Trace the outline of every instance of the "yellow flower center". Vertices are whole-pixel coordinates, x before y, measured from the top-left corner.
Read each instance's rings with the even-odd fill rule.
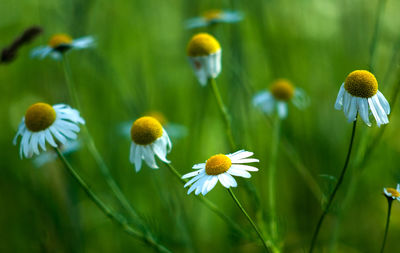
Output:
[[[193,36],[188,44],[187,48],[187,52],[188,56],[194,57],[199,56],[206,56],[215,53],[221,49],[221,47],[219,43],[212,35],[205,33],[200,33]]]
[[[291,83],[291,82],[285,79],[278,79],[271,85],[270,90],[270,91],[275,98],[279,100],[287,101],[291,99],[293,97],[294,93],[294,87]]]
[[[347,91],[353,96],[365,98],[369,98],[373,96],[377,93],[378,87],[378,83],[374,75],[368,71],[364,70],[355,70],[348,75],[345,81],[345,85],[344,86]]]
[[[222,11],[217,9],[213,9],[215,10],[209,10],[207,11],[202,14],[203,18],[207,20],[207,21],[211,21],[217,19],[219,19],[221,17]]]
[[[218,175],[228,171],[231,166],[232,163],[230,158],[225,155],[221,154],[219,154],[211,157],[207,160],[205,168],[206,172],[206,174],[211,175]]]
[[[56,113],[53,107],[50,105],[46,103],[35,103],[28,108],[25,115],[25,124],[27,128],[33,132],[38,132],[46,129],[50,126],[52,125],[56,118]]]
[[[386,191],[391,194],[392,197],[396,197],[394,198],[400,197],[400,193],[395,189],[393,188],[386,188]]]
[[[156,140],[162,136],[163,132],[162,125],[154,118],[149,116],[145,116],[138,119],[134,122],[131,128],[131,137],[133,141],[137,144],[142,145],[147,145],[152,143]]]
[[[149,116],[155,118],[161,125],[165,125],[168,122],[166,118],[161,112],[157,111],[150,111],[146,113],[146,116]]]
[[[62,46],[67,46],[71,44],[73,40],[69,35],[65,34],[57,34],[52,36],[48,43],[49,46],[54,49],[59,47]]]

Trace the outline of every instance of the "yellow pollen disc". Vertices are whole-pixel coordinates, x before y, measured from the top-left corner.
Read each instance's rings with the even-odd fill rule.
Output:
[[[393,188],[386,188],[386,191],[391,194],[392,197],[396,197],[394,198],[400,197],[400,193],[395,189]]]
[[[147,116],[149,116],[155,118],[161,125],[165,125],[168,122],[166,118],[161,112],[157,111],[150,111],[145,114]]]
[[[344,86],[347,91],[348,92],[353,96],[365,98],[369,98],[373,96],[377,93],[378,89],[378,83],[374,75],[368,71],[364,70],[355,70],[348,75],[345,81],[345,85]]]
[[[210,21],[215,19],[219,19],[221,17],[222,11],[217,9],[213,9],[215,10],[209,10],[205,12],[202,14],[203,18],[207,20],[208,21]]]
[[[57,35],[53,35],[49,41],[48,44],[51,48],[56,48],[62,45],[67,45],[71,44],[73,40],[69,35],[65,34],[55,34]]]
[[[225,155],[221,154],[219,154],[211,157],[207,160],[205,168],[206,172],[206,174],[211,175],[218,175],[228,171],[231,166],[232,163],[230,158]]]
[[[270,91],[274,97],[275,98],[279,100],[287,101],[291,99],[293,97],[294,93],[294,87],[291,82],[285,79],[277,79],[270,87]]]
[[[156,140],[162,136],[163,132],[162,126],[159,122],[159,121],[154,118],[149,116],[145,116],[138,119],[134,122],[131,128],[131,137],[133,141],[137,144],[142,145],[147,145],[152,143]]]
[[[56,118],[56,113],[52,106],[46,103],[35,103],[28,108],[25,115],[25,124],[27,128],[33,132],[38,132],[46,129],[52,125]]]
[[[199,56],[206,56],[215,53],[221,49],[221,47],[219,43],[212,35],[205,33],[200,33],[193,36],[188,44],[187,48],[187,52],[188,56],[194,57]]]

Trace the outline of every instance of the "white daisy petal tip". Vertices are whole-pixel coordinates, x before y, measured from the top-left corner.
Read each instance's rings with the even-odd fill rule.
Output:
[[[387,115],[390,113],[390,106],[389,104],[383,95],[378,89],[378,83],[374,75],[370,72],[366,70],[356,70],[347,75],[345,82],[341,85],[335,104],[335,109],[342,110],[350,123],[356,120],[357,115],[359,115],[366,125],[370,127],[371,125],[369,118],[369,112],[370,110],[376,121],[378,127],[383,124],[388,124],[389,122]]]
[[[70,118],[74,116],[71,110],[64,110],[56,105],[52,106],[46,103],[39,102],[34,104],[29,107],[19,126],[16,136],[14,138],[14,143],[18,142],[18,137],[21,136],[20,145],[20,157],[30,158],[34,155],[39,155],[41,151],[46,151],[46,143],[47,143],[54,147],[62,147],[55,142],[65,144],[70,140],[75,140],[78,136],[73,132],[79,128],[78,123]]]
[[[162,162],[166,163],[170,163],[166,156],[170,152],[171,142],[167,133],[158,120],[154,117],[149,116],[145,116],[139,118],[132,123],[130,134],[131,132],[131,146],[129,159],[131,163],[135,166],[137,173],[140,169],[142,164],[142,159],[151,169],[158,169],[159,167],[155,161],[155,157],[158,157]]]
[[[191,185],[188,191],[188,195],[196,189],[195,194],[200,194],[204,195],[211,191],[219,181],[225,188],[237,187],[237,183],[233,176],[248,178],[252,177],[249,171],[258,171],[258,169],[254,167],[246,165],[238,164],[242,159],[246,164],[246,160],[253,162],[259,159],[249,158],[254,153],[244,150],[240,150],[234,153],[225,155],[223,154],[218,154],[210,157],[205,164],[197,164],[192,167],[198,170],[186,174],[182,176],[182,179],[193,178],[187,182],[184,187]],[[232,163],[235,158],[238,163]]]

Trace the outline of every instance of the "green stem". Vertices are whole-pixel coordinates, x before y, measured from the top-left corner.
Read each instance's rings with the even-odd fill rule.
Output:
[[[324,219],[327,214],[337,192],[341,184],[342,184],[345,173],[348,167],[349,162],[354,140],[356,128],[357,120],[357,116],[354,122],[353,121],[353,125],[352,132],[350,142],[346,158],[345,163],[335,187],[329,198],[328,203],[327,203],[319,220],[316,228],[313,235],[310,248],[309,253],[312,253],[321,227]]]
[[[113,212],[105,203],[101,201],[95,193],[90,189],[88,185],[81,177],[78,173],[65,158],[59,148],[55,148],[56,151],[59,157],[64,164],[70,174],[77,182],[81,186],[88,196],[105,215],[112,220],[122,227],[123,230],[130,235],[150,245],[156,250],[160,252],[171,252],[167,248],[153,240],[153,239],[143,234],[131,227],[123,217]]]
[[[199,195],[196,195],[199,199],[205,206],[216,214],[228,224],[229,226],[242,235],[246,235],[246,232],[242,231],[242,229],[233,221],[220,210],[215,204],[204,197]],[[174,166],[169,163],[165,163],[171,172],[184,184],[189,180],[183,179],[182,180],[182,175],[176,170]]]
[[[388,210],[386,223],[384,236],[382,246],[380,252],[381,253],[385,252],[384,251],[384,249],[387,237],[389,226],[390,220],[391,210],[393,199],[391,197],[387,197],[388,201]]]
[[[270,249],[257,226],[248,214],[239,201],[233,192],[231,188],[228,188],[228,191],[234,201],[242,212],[246,217],[250,223],[260,239],[267,253],[268,252],[272,252],[272,250]]]
[[[276,183],[276,164],[279,146],[280,136],[280,129],[281,121],[279,115],[275,115],[275,123],[273,126],[273,133],[271,147],[271,153],[269,161],[269,169],[268,171],[269,175],[268,179],[269,195],[270,220],[270,233],[273,240],[276,241],[277,237],[277,233],[276,210],[276,196],[275,192],[276,186],[275,181]]]
[[[380,26],[381,17],[383,12],[386,1],[387,0],[379,0],[377,10],[377,15],[372,38],[370,49],[370,53],[369,70],[372,72],[374,72],[373,66],[374,66],[375,53],[377,44],[379,28]]]
[[[136,221],[143,231],[150,235],[149,229],[140,221],[140,217],[136,211],[129,202],[113,178],[108,167],[99,152],[90,133],[85,125],[83,125],[83,129],[86,136],[85,140],[86,140],[88,148],[90,152],[94,158],[99,167],[101,172],[105,178],[106,182],[115,196],[121,204],[130,214]],[[72,78],[71,70],[68,59],[65,54],[63,57],[63,64],[65,76],[70,95],[73,103],[80,112],[81,110],[79,101]]]
[[[226,107],[223,102],[222,98],[219,91],[218,87],[214,78],[209,78],[208,81],[211,86],[216,99],[221,113],[223,117],[225,124],[226,128],[226,132],[231,149],[232,152],[237,150],[236,149],[236,144],[235,144],[232,132],[231,123],[231,119]]]

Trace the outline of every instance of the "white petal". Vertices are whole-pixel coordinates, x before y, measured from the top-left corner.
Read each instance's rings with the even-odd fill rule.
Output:
[[[194,171],[186,174],[181,177],[183,179],[184,179],[196,176],[197,175],[204,171],[204,169],[199,169],[201,170]]]
[[[369,115],[368,102],[366,98],[357,98],[358,100],[358,106],[360,115],[364,122],[369,126],[371,126],[371,124],[369,120]]]
[[[235,168],[248,171],[258,171],[258,168],[251,166],[246,165],[232,164],[231,168]]]
[[[232,167],[226,172],[229,173],[231,175],[235,176],[239,176],[245,178],[250,178],[251,176],[251,174],[244,170],[243,170],[236,168],[232,168]]]
[[[219,173],[218,178],[221,183],[225,188],[229,188],[230,186],[230,182],[229,178],[225,176],[225,173],[221,174],[220,175]]]
[[[287,107],[287,103],[281,101],[277,103],[277,111],[280,118],[283,119],[287,117],[288,111]]]
[[[185,188],[190,185],[192,184],[199,179],[204,176],[205,176],[205,173],[202,173],[198,174],[198,175],[194,177],[185,184],[184,187]]]
[[[378,98],[380,103],[384,109],[386,114],[390,114],[390,106],[388,102],[381,92],[378,89],[377,94]]]
[[[259,162],[259,159],[252,158],[248,158],[246,159],[242,159],[233,161],[232,159],[232,163],[236,164],[237,162],[237,164],[246,163],[250,163]]]
[[[237,183],[235,179],[228,173],[223,173],[224,176],[228,179],[230,186],[235,187],[237,187]]]
[[[353,97],[351,100],[351,101],[348,113],[346,116],[347,116],[348,122],[352,122],[356,120],[357,110],[357,103],[358,99],[357,97]]]
[[[243,150],[240,150],[232,154],[228,154],[227,156],[233,161],[233,160],[237,160],[249,157],[253,155],[255,153]]]
[[[199,163],[201,164],[196,164],[191,168],[194,169],[205,169],[205,163]]]
[[[141,168],[142,164],[142,154],[143,150],[142,152],[143,147],[141,145],[137,145],[135,152],[135,158],[134,156],[135,162],[135,168],[136,172],[139,172]]]
[[[340,88],[339,91],[335,104],[335,106],[334,106],[336,110],[341,110],[343,106],[343,96],[345,91],[344,88],[344,83],[343,83]]]
[[[144,147],[144,152],[142,153],[144,158],[144,160],[149,167],[155,169],[159,168],[158,167],[155,161],[154,154],[149,145]]]

